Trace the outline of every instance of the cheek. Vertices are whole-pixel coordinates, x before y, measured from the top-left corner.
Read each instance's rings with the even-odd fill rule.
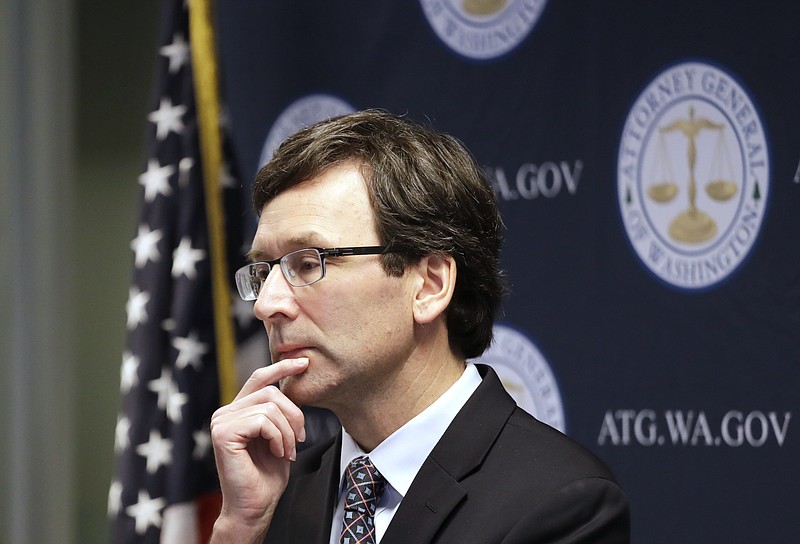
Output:
[[[387,349],[399,342],[405,342],[413,332],[413,318],[411,306],[401,284],[390,282],[388,288],[375,291],[364,301],[364,310],[358,318],[360,325],[379,349],[382,345]]]
[[[368,347],[362,343],[369,342],[373,347],[379,347],[382,342],[389,342],[411,330],[413,323],[413,317],[407,293],[402,282],[393,279],[389,281],[382,281],[372,285],[364,284],[347,286],[346,294],[331,295],[319,308],[315,321],[322,332],[336,334],[332,341],[361,342],[364,349]]]

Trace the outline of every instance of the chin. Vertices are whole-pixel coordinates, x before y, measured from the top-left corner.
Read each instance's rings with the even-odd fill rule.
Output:
[[[310,377],[304,373],[293,376],[289,376],[281,380],[280,385],[280,389],[286,396],[290,400],[298,406],[306,406],[323,407],[324,401],[327,391],[322,388]]]

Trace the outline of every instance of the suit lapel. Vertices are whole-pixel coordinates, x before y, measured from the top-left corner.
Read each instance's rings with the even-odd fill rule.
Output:
[[[328,544],[333,514],[339,483],[339,459],[341,447],[341,432],[335,441],[322,455],[317,466],[312,467],[301,474],[295,475],[292,489],[293,499],[289,503],[295,505],[289,513],[289,520],[288,529],[291,536],[288,541],[307,544]],[[324,512],[323,516],[319,517],[318,512]]]
[[[417,544],[429,543],[467,494],[460,482],[480,465],[516,406],[512,398],[506,393],[494,371],[487,366],[477,365],[483,381],[460,411],[423,464],[400,505],[382,540],[382,544],[400,544],[410,542]]]
[[[394,516],[381,541],[382,544],[402,544],[412,542],[416,544],[429,543],[452,511],[465,497],[466,493],[457,481],[440,466],[428,458],[421,468]]]

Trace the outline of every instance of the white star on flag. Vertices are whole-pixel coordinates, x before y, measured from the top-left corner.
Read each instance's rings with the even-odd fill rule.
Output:
[[[147,386],[149,390],[157,394],[157,406],[166,412],[168,419],[176,423],[180,423],[182,419],[181,407],[188,401],[188,396],[180,392],[178,387],[172,377],[172,372],[170,368],[163,368],[159,378],[148,382]]]
[[[117,423],[115,429],[115,435],[114,452],[120,452],[129,446],[129,433],[131,426],[130,420],[124,416],[122,417],[118,417]]]
[[[179,172],[178,183],[179,187],[183,188],[187,186],[190,178],[190,172],[194,164],[194,159],[190,157],[184,157],[180,159],[178,164]]]
[[[162,234],[161,230],[150,230],[147,225],[140,225],[138,228],[138,234],[132,241],[130,245],[135,254],[135,265],[138,269],[144,267],[148,261],[157,262],[160,258],[160,254],[157,247],[158,242],[162,239]]]
[[[148,442],[141,444],[136,447],[136,452],[140,455],[146,458],[146,469],[149,474],[155,474],[160,466],[169,464],[172,460],[172,440],[163,438],[158,430],[151,429]]]
[[[210,432],[206,430],[199,430],[192,433],[194,439],[195,445],[192,455],[194,459],[199,460],[203,459],[210,448],[211,444]]]
[[[141,292],[136,286],[129,288],[129,297],[126,304],[127,320],[127,327],[130,331],[139,325],[146,322],[148,317],[146,306],[150,299],[150,295],[146,292]]]
[[[180,392],[177,386],[174,382],[171,382],[167,401],[166,412],[168,419],[174,423],[182,423],[182,408],[188,401],[188,395]]]
[[[169,60],[169,72],[174,74],[189,60],[189,45],[184,39],[182,34],[176,33],[173,38],[173,42],[160,48],[161,55],[166,56]]]
[[[177,321],[173,318],[170,318],[163,320],[161,324],[162,329],[166,332],[170,332],[174,331],[177,325]]]
[[[186,337],[177,337],[172,339],[172,346],[179,351],[176,361],[176,368],[182,369],[189,365],[199,371],[202,364],[201,357],[208,352],[208,346],[199,341],[197,333],[193,331]]]
[[[160,527],[162,519],[161,512],[166,505],[166,501],[162,497],[152,498],[146,490],[140,490],[138,494],[138,502],[126,508],[125,511],[128,515],[135,518],[135,530],[137,534],[142,535],[146,533],[147,529],[151,526]]]
[[[147,387],[149,390],[157,394],[157,407],[163,410],[166,409],[168,399],[171,388],[172,380],[172,374],[170,368],[163,368],[159,378],[148,382]]]
[[[148,164],[147,171],[139,176],[139,183],[144,186],[145,192],[145,202],[153,202],[159,194],[169,196],[172,192],[169,182],[169,178],[175,171],[175,166],[168,164],[162,167],[156,159],[149,159]]]
[[[138,370],[140,362],[139,358],[129,351],[125,351],[123,355],[123,360],[121,370],[120,389],[122,393],[128,393],[134,386],[138,385]]]
[[[175,250],[173,256],[172,277],[176,278],[183,274],[189,279],[194,279],[196,276],[196,264],[206,257],[206,251],[199,249],[193,249],[191,246],[191,241],[188,236],[182,238],[179,245]]]
[[[108,496],[108,507],[107,511],[110,516],[116,515],[119,511],[122,503],[122,495],[123,487],[121,482],[114,480],[110,486]]]
[[[156,139],[163,140],[171,131],[177,134],[182,134],[184,130],[184,125],[181,117],[186,113],[187,107],[183,105],[173,105],[171,101],[168,97],[162,97],[160,101],[159,108],[148,115],[148,120],[156,124]]]

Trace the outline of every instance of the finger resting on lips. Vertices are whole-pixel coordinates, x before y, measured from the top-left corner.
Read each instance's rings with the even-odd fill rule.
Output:
[[[234,400],[241,398],[267,386],[277,384],[282,379],[286,377],[302,373],[307,369],[309,362],[308,358],[303,357],[295,359],[286,359],[255,370],[246,382]]]

